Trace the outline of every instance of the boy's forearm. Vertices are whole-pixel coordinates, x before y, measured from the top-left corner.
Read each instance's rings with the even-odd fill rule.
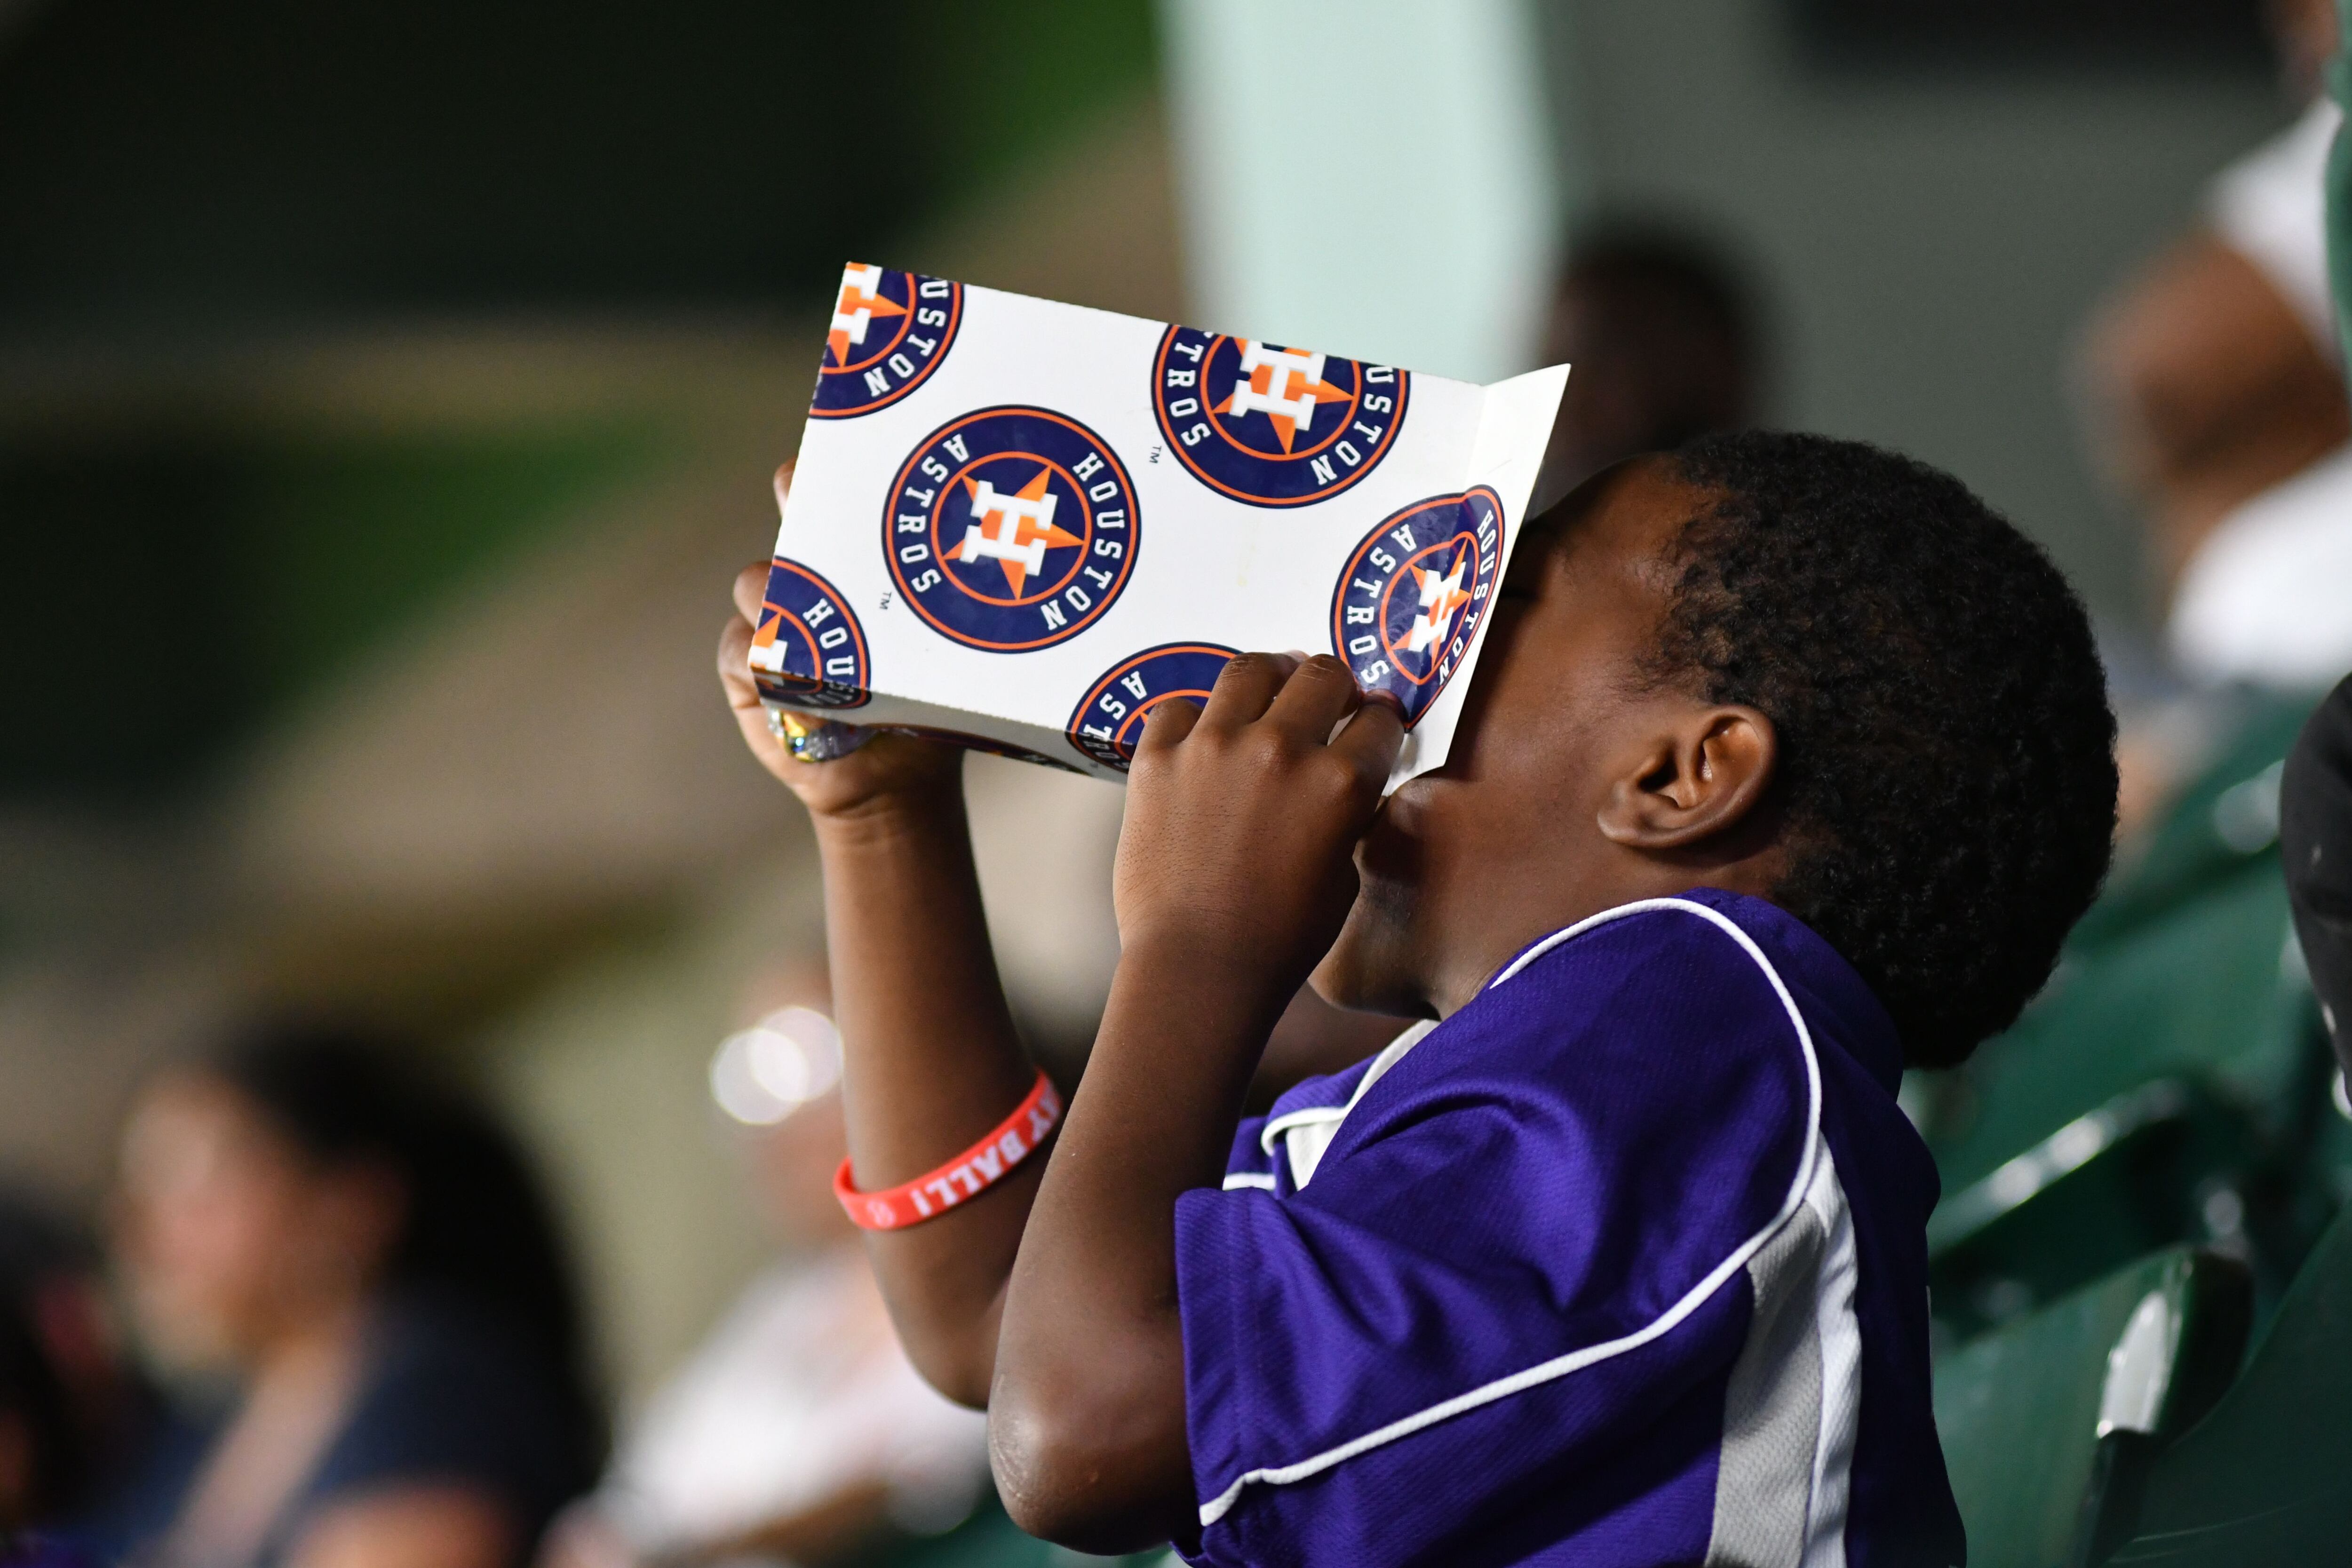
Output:
[[[818,818],[835,1011],[845,1043],[845,1105],[854,1180],[865,1191],[893,1186],[937,1167],[997,1125],[1027,1094],[1035,1074],[1020,1046],[994,970],[960,791],[951,781],[934,792],[876,801],[847,816]],[[870,1234],[867,1249],[911,1360],[945,1394],[975,1405],[984,1401],[992,1372],[1001,1299],[1044,1162],[1035,1160],[953,1212],[903,1231]]]
[[[1247,967],[1229,955],[1148,945],[1124,954],[1080,1098],[1073,1105],[1033,1210],[1006,1299],[991,1415],[1000,1488],[1024,1528],[1088,1550],[1120,1550],[1191,1530],[1193,1501],[1186,1434],[1182,1337],[1176,1296],[1175,1203],[1185,1190],[1219,1185],[1251,1070],[1288,994],[1280,986],[1232,984]]]

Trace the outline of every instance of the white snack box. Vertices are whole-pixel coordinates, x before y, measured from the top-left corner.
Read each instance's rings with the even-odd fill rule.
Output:
[[[1366,686],[1382,685],[1404,700],[1411,728],[1389,786],[1444,763],[1488,618],[1527,511],[1568,373],[1557,366],[1485,386],[866,266],[847,267],[781,529],[751,662],[765,702],[853,724],[900,728],[1108,778],[1122,778],[1145,711],[1171,697],[1202,698],[1225,658],[1244,648],[1339,653]]]

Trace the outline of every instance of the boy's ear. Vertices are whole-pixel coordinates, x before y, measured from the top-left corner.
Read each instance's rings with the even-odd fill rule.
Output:
[[[1777,737],[1770,721],[1760,711],[1745,706],[1727,705],[1682,711],[1664,721],[1631,757],[1633,765],[1620,773],[1601,809],[1597,824],[1606,838],[1630,847],[1654,851],[1678,848],[1717,837],[1747,819],[1765,795],[1777,762]]]

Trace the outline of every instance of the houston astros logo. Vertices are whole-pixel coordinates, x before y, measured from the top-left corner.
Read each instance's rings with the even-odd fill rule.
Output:
[[[1339,494],[1369,474],[1389,449],[1405,412],[1410,375],[1401,370],[1258,342],[1171,327],[1163,335],[1153,368],[1153,399],[1160,427],[1181,465],[1212,489],[1244,502],[1272,507],[1304,505]]]
[[[883,541],[894,578],[919,616],[940,634],[971,647],[1007,654],[1046,647],[1077,636],[1108,611],[1125,585],[1139,540],[1137,498],[1128,472],[1106,442],[1075,419],[1041,408],[1008,405],[966,415],[931,433],[906,461],[892,486],[883,519]]]
[[[1331,621],[1333,646],[1364,688],[1383,687],[1403,700],[1408,726],[1418,721],[1461,665],[1496,587],[1505,527],[1499,498],[1481,486],[1464,494],[1432,498],[1401,510],[1379,524],[1354,551],[1333,594]]]
[[[963,287],[951,281],[862,264],[845,267],[831,321],[811,412],[813,417],[845,417],[870,412],[898,401],[923,382],[945,358],[961,324]]]
[[[763,697],[790,707],[833,710],[853,708],[867,702],[870,673],[866,642],[854,612],[832,584],[815,572],[781,556],[773,558],[750,658],[755,682]]]
[[[1131,762],[1149,710],[1164,701],[1180,698],[1205,702],[1218,675],[1236,650],[1208,643],[1171,643],[1146,649],[1114,666],[1093,685],[1074,710],[1066,728],[1072,745],[1092,760],[1124,772]]]

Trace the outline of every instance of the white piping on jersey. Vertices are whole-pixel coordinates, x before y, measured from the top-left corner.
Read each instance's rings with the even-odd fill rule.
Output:
[[[1237,1172],[1225,1174],[1222,1184],[1223,1190],[1230,1191],[1245,1189],[1276,1190],[1276,1177],[1269,1173]]]
[[[1811,1186],[1820,1144],[1822,1086],[1819,1064],[1810,1030],[1781,978],[1752,938],[1729,919],[1707,905],[1677,897],[1639,900],[1595,914],[1538,942],[1497,974],[1484,989],[1491,992],[1551,950],[1593,928],[1633,915],[1655,910],[1675,910],[1698,916],[1727,932],[1763,972],[1794,1027],[1807,1071],[1808,1110],[1804,1143],[1795,1176],[1778,1214],[1649,1324],[1618,1339],[1576,1350],[1433,1405],[1325,1451],[1293,1463],[1248,1470],[1198,1510],[1203,1530],[1222,1520],[1249,1484],[1288,1485],[1456,1415],[1640,1348],[1669,1332],[1738,1273],[1801,1205]]]
[[[1437,1026],[1435,1020],[1423,1020],[1410,1026],[1380,1051],[1344,1104],[1336,1106],[1307,1106],[1270,1119],[1261,1129],[1259,1143],[1265,1153],[1272,1158],[1276,1141],[1292,1127],[1319,1121],[1342,1121],[1377,1080],[1418,1041]]]
[[[1270,1160],[1276,1157],[1276,1142],[1282,1140],[1292,1168],[1294,1188],[1303,1189],[1309,1183],[1323,1153],[1337,1132],[1339,1124],[1375,1083],[1437,1026],[1436,1020],[1423,1020],[1410,1026],[1377,1054],[1344,1104],[1337,1106],[1309,1106],[1270,1119],[1260,1133],[1261,1148]]]

